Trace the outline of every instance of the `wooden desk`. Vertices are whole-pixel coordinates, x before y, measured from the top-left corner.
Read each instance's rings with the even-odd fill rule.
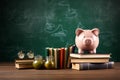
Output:
[[[115,65],[114,69],[94,70],[89,70],[79,71],[70,69],[58,70],[39,70],[31,69],[19,70],[15,69],[14,64],[8,63],[0,63],[0,80],[81,80],[79,79],[84,80],[120,80],[120,62],[116,62]]]

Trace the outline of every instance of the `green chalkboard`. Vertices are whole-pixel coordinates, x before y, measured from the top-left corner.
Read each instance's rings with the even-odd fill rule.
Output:
[[[119,34],[120,26],[119,20],[120,18],[120,9],[119,0],[1,0],[0,13],[0,61],[13,61],[17,57],[17,53],[21,50],[22,50],[26,53],[30,50],[32,50],[35,54],[35,55],[39,54],[44,56],[46,47],[67,47],[76,43],[74,42],[75,34],[75,29],[79,27],[85,29],[91,29],[95,27],[99,28],[100,30],[100,43],[98,49],[97,47],[97,52],[100,53],[112,53],[112,60],[116,61],[120,61],[120,55],[119,51],[120,43],[118,42],[120,39],[120,32]]]

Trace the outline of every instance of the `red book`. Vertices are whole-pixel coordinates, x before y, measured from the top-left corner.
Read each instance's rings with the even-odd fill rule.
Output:
[[[63,69],[64,67],[64,62],[65,52],[65,48],[61,48],[60,51],[60,69]]]

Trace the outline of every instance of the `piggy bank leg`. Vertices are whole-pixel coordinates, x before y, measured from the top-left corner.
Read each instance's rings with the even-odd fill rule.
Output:
[[[83,54],[85,52],[83,50],[79,49],[78,48],[78,52],[79,54]]]
[[[92,50],[91,49],[90,53],[95,54],[96,53],[96,49]]]

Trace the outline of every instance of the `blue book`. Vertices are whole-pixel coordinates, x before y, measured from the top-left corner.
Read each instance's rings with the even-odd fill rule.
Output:
[[[114,62],[112,60],[111,62],[101,63],[72,63],[72,69],[79,70],[91,70],[104,69],[112,69],[114,66]]]

